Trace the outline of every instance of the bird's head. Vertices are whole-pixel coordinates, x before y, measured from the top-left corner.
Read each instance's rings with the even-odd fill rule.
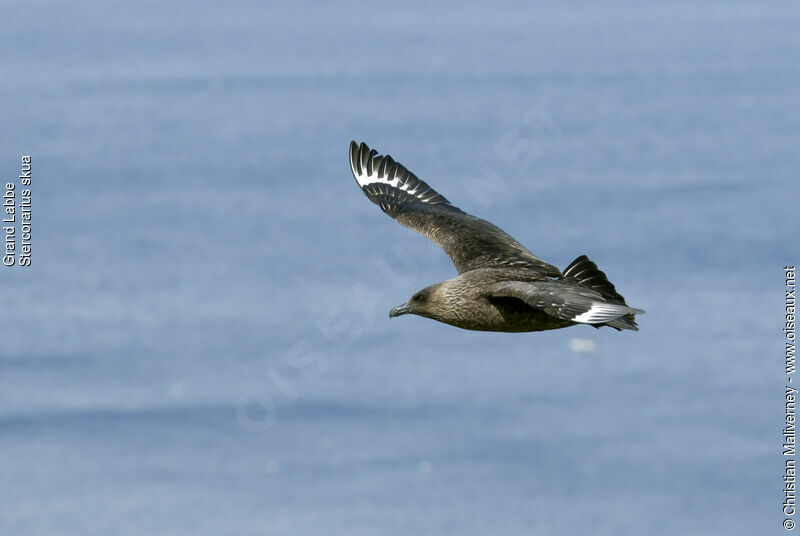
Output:
[[[445,302],[443,294],[441,291],[441,283],[424,288],[417,292],[404,304],[393,308],[389,313],[390,318],[406,314],[414,314],[425,317],[431,318],[435,318],[441,310]]]

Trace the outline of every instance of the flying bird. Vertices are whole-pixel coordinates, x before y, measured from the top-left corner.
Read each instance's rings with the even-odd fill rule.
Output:
[[[391,309],[389,317],[414,314],[468,330],[511,332],[543,331],[581,324],[639,331],[634,316],[645,311],[630,307],[601,270],[585,255],[578,257],[563,272],[535,255],[509,235],[491,223],[462,211],[388,155],[380,155],[364,143],[350,143],[350,162],[353,175],[366,196],[397,222],[426,236],[442,248],[454,263],[459,275],[416,292],[405,304]]]

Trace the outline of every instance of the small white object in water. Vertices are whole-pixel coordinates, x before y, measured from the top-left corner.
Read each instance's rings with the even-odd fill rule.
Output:
[[[569,346],[572,351],[579,353],[583,353],[587,354],[592,353],[596,350],[596,345],[594,341],[588,339],[574,338],[569,341]]]
[[[419,462],[418,466],[418,470],[420,474],[427,474],[431,472],[433,468],[433,467],[432,463],[428,460],[423,460]]]
[[[274,460],[269,460],[265,465],[265,471],[268,475],[272,475],[277,474],[280,470],[280,464]]]
[[[186,382],[182,381],[176,381],[169,385],[168,389],[168,393],[170,397],[174,399],[178,399],[182,398],[186,391]]]

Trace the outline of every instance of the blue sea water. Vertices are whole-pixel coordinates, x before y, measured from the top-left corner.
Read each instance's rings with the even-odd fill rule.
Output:
[[[3,5],[0,92],[0,174],[13,180],[25,153],[33,156],[33,266],[0,270],[0,530],[1,534],[259,534],[499,534],[778,534],[781,529],[782,332],[783,265],[798,262],[796,206],[800,137],[800,9],[796,2],[612,2],[334,4],[243,2],[7,2]],[[346,156],[351,138],[390,153],[458,206],[498,224],[547,261],[564,267],[581,253],[591,255],[633,306],[646,309],[637,334],[583,326],[531,335],[467,332],[417,317],[387,318],[388,311],[420,288],[456,275],[444,252],[383,215],[354,185]],[[572,351],[575,338],[591,341],[591,354]]]

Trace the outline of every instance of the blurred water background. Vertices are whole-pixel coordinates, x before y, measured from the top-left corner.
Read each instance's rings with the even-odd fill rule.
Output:
[[[33,267],[0,270],[0,531],[4,534],[234,534],[239,535],[516,534],[763,534],[780,532],[783,265],[797,260],[796,189],[800,140],[800,8],[796,2],[539,2],[358,4],[235,2],[28,2],[3,3],[0,93],[0,173],[13,180],[25,153],[33,156]],[[634,306],[646,309],[637,334],[583,326],[536,334],[471,333],[413,316],[388,320],[387,311],[424,286],[456,275],[444,252],[382,214],[355,186],[346,159],[351,138],[393,155],[458,206],[498,224],[543,258],[562,267],[586,252]]]

